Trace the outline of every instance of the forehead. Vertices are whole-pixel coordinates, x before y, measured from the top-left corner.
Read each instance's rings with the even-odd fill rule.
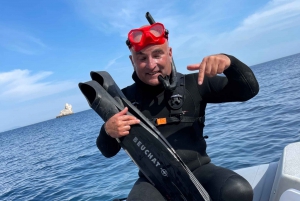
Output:
[[[164,44],[158,45],[151,45],[147,46],[141,50],[137,52],[132,48],[131,47],[131,51],[132,55],[141,55],[150,54],[158,52],[166,52],[168,49],[168,45],[167,40]]]

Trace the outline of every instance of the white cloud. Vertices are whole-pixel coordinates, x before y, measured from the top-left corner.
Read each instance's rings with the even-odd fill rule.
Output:
[[[42,52],[46,49],[48,49],[48,48],[45,43],[42,42],[41,39],[35,37],[23,31],[21,31],[14,29],[9,28],[4,26],[0,26],[0,46],[12,51],[18,52],[23,54],[32,55],[38,54]]]
[[[93,0],[89,1],[71,1],[76,10],[83,19],[103,33],[110,34],[114,32],[119,33],[122,37],[126,37],[129,30],[135,27],[138,27],[144,24],[148,24],[144,14],[148,11],[153,10],[158,15],[155,15],[155,20],[159,19],[160,16],[168,16],[168,14],[171,9],[172,4],[163,4],[159,1],[137,1],[133,0],[123,1],[114,0],[105,2],[106,1],[101,1]]]
[[[119,56],[109,61],[108,64],[103,68],[106,70],[110,68],[110,67],[115,65],[117,60],[121,58],[122,57],[124,56]]]
[[[246,2],[238,3],[229,1],[200,3],[194,0],[188,4],[176,1],[171,4],[166,4],[156,1],[129,1],[124,2],[120,1],[112,1],[105,3],[94,0],[95,1],[78,1],[75,4],[80,15],[93,26],[98,28],[101,32],[108,33],[116,33],[125,38],[128,31],[133,28],[147,23],[144,15],[146,11],[150,11],[156,21],[163,22],[170,31],[170,41],[176,61],[191,59],[193,63],[198,59],[200,63],[203,56],[222,52],[232,54],[244,60],[252,61],[255,58],[261,57],[256,63],[276,58],[272,55],[278,55],[278,51],[286,53],[283,56],[290,54],[297,53],[297,49],[284,50],[287,44],[293,41],[298,44],[299,42],[296,35],[300,35],[300,0],[272,0],[260,8],[254,7],[256,10],[248,11]],[[263,57],[255,54],[263,53],[257,50],[265,50]],[[248,17],[243,11],[247,11]]]
[[[244,60],[248,59],[247,63],[251,63],[252,58],[258,58],[257,62],[261,62],[277,58],[273,55],[279,56],[278,52],[281,52],[281,57],[299,52],[298,48],[291,49],[291,48],[286,49],[285,43],[295,43],[300,44],[298,37],[300,34],[300,1],[296,0],[275,0],[270,2],[262,8],[254,12],[242,20],[238,26],[230,30],[214,34],[210,33],[200,26],[199,22],[195,22],[191,21],[188,26],[185,26],[185,33],[174,35],[174,38],[170,40],[174,42],[173,48],[177,59],[196,58],[210,54],[223,52],[233,54]],[[195,28],[201,31],[195,33]],[[200,57],[199,62],[202,61]],[[186,21],[190,21],[188,18]],[[264,50],[263,52],[259,50]]]
[[[57,82],[51,81],[53,82],[42,82],[42,80],[46,78],[52,74],[52,72],[40,72],[35,74],[31,74],[29,70],[23,70],[18,69],[8,72],[0,72],[0,86],[1,84],[0,93],[0,100],[13,101],[20,102],[39,98],[47,96],[69,90],[78,86],[76,84],[70,81]]]
[[[239,35],[247,33],[251,33],[252,37],[269,32],[273,32],[278,31],[292,27],[296,27],[300,25],[300,1],[279,1],[275,0],[270,2],[264,9],[253,14],[245,19],[240,26],[231,33],[233,35]]]

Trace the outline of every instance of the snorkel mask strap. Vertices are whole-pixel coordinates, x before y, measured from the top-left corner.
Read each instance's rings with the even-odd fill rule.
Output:
[[[160,75],[158,78],[159,80],[163,85],[165,89],[166,90],[170,91],[174,91],[176,87],[177,75],[177,73],[173,58],[172,56],[172,70],[170,76],[165,76],[165,78],[164,78]],[[155,22],[150,13],[148,11],[146,14],[146,18],[150,24],[151,25],[155,23]]]

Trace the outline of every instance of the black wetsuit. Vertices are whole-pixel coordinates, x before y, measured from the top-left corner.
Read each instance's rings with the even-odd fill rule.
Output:
[[[163,134],[189,168],[208,192],[213,201],[251,201],[253,194],[252,188],[246,180],[231,170],[216,166],[210,163],[210,159],[206,153],[206,143],[203,134],[204,123],[203,120],[195,131],[192,123],[174,123],[158,126],[159,131]],[[259,87],[255,77],[250,68],[234,57],[228,55],[231,61],[231,66],[223,72],[226,76],[205,77],[202,85],[197,85],[198,73],[185,75],[185,81],[184,102],[182,109],[184,116],[193,117],[204,117],[207,103],[216,103],[240,101],[245,101],[255,96],[259,92]],[[133,77],[136,85],[134,93],[127,91],[133,87],[127,87],[122,90],[129,100],[134,100],[139,102],[139,109],[149,119],[165,117],[169,116],[170,112],[166,98],[167,94],[161,85],[157,86],[149,86],[140,81],[134,72]],[[160,193],[139,173],[140,177],[129,194],[128,200],[164,200]],[[108,157],[112,157],[120,150],[120,146],[115,139],[108,136],[102,126],[97,142],[97,146],[104,156]],[[130,97],[132,94],[138,94],[137,97]]]

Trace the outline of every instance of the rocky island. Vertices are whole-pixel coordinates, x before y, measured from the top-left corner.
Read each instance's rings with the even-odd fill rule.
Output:
[[[61,110],[59,115],[55,117],[58,118],[69,115],[73,114],[72,107],[72,105],[71,105],[67,103],[65,105],[65,109]]]

